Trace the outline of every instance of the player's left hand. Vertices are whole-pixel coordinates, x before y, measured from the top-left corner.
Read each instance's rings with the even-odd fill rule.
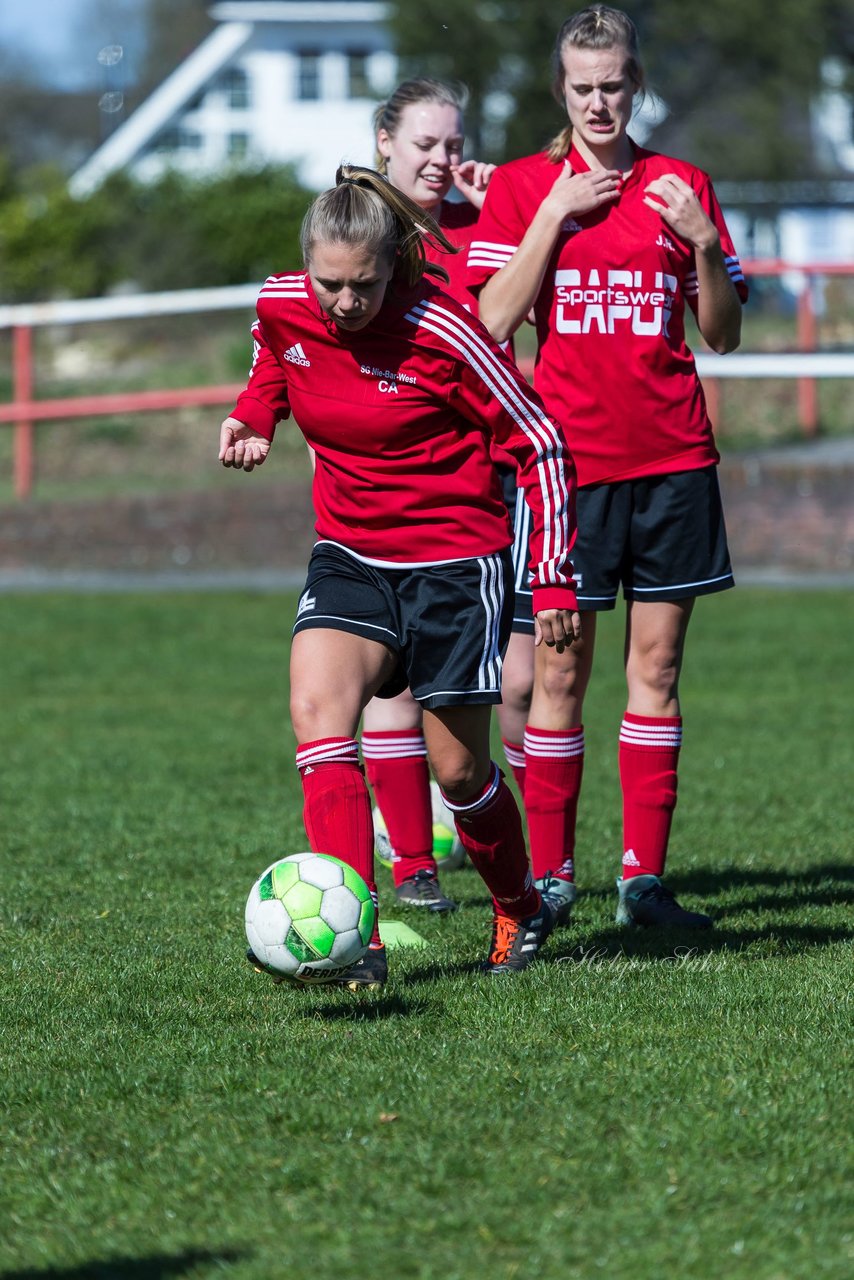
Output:
[[[455,187],[478,209],[482,208],[485,199],[486,191],[489,181],[496,168],[495,164],[490,164],[473,160],[467,160],[456,166],[452,166],[451,171]]]
[[[643,202],[659,214],[664,222],[684,240],[701,250],[709,248],[719,241],[719,234],[700,203],[692,187],[676,174],[665,174],[646,185]]]
[[[535,629],[535,647],[543,643],[561,653],[574,642],[581,639],[581,618],[578,612],[567,609],[548,609],[539,611],[534,617]]]

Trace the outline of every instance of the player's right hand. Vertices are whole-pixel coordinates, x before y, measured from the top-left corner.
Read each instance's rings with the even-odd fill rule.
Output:
[[[263,464],[269,452],[271,442],[247,425],[232,417],[227,417],[221,425],[219,459],[225,467],[232,467],[249,471]]]
[[[568,161],[563,167],[544,202],[549,204],[556,215],[562,219],[569,216],[587,213],[618,198],[622,173],[618,170],[591,170],[574,174]]]

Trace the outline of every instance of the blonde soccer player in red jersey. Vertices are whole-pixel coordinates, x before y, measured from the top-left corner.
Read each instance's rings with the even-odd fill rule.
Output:
[[[464,159],[463,89],[426,76],[404,80],[374,112],[377,171],[434,219],[458,254],[448,254],[440,242],[425,241],[426,257],[447,271],[446,290],[468,310],[477,313],[477,298],[468,290],[466,258],[494,166]],[[392,873],[398,902],[435,913],[451,913],[457,906],[442,888],[433,848],[433,824],[429,774],[421,708],[407,688],[394,699],[373,698],[364,711],[361,739],[363,761],[393,849]],[[531,699],[534,670],[534,622],[528,568],[531,516],[516,480],[514,461],[493,441],[493,455],[513,526],[514,606],[512,629],[502,672],[502,699],[497,709],[506,756],[524,796],[523,736]],[[266,386],[274,386],[278,367],[274,359]],[[449,200],[452,189],[466,199]],[[260,351],[260,362],[271,357]]]
[[[567,918],[574,895],[575,819],[584,758],[583,703],[592,668],[597,611],[614,608],[621,587],[626,601],[625,672],[629,696],[619,735],[619,768],[623,799],[623,850],[616,919],[625,924],[709,927],[708,915],[684,910],[662,880],[676,795],[682,723],[678,683],[694,599],[734,585],[715,470],[719,455],[684,327],[685,307],[692,309],[705,342],[717,352],[732,351],[740,341],[741,309],[748,290],[709,177],[691,164],[638,147],[629,134],[634,100],[645,84],[635,28],[625,12],[596,4],[571,16],[560,29],[555,48],[555,93],[570,121],[546,151],[501,166],[492,177],[469,257],[469,282],[479,295],[481,318],[499,342],[507,340],[533,309],[539,346],[534,382],[550,412],[564,424],[578,471],[578,539],[574,554],[584,641],[560,653],[538,649],[538,676],[526,735],[526,804],[535,881],[558,903],[558,917]]]
[[[221,428],[220,459],[224,465],[250,470],[266,461],[277,422],[293,412],[316,459],[313,491],[317,538],[295,622],[291,662],[291,710],[310,846],[352,864],[375,891],[371,800],[358,759],[356,731],[364,708],[375,694],[393,695],[408,686],[423,712],[428,757],[469,858],[493,896],[493,932],[485,969],[495,975],[521,970],[536,956],[554,923],[554,911],[532,882],[518,808],[489,752],[490,708],[500,700],[501,671],[512,615],[512,532],[489,447],[493,439],[513,458],[533,514],[531,578],[538,640],[559,650],[577,642],[580,631],[570,559],[574,527],[574,472],[562,432],[514,366],[465,308],[425,278],[445,273],[425,259],[424,238],[453,249],[429,215],[374,171],[343,166],[335,186],[314,201],[302,225],[303,270],[270,277],[262,288],[254,330],[256,357],[247,387]],[[368,952],[341,981],[352,988],[381,986],[387,975],[385,950],[377,931]]]

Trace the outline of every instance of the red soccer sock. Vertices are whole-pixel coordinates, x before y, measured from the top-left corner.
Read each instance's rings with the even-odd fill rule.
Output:
[[[526,784],[525,801],[533,875],[540,880],[550,872],[563,879],[573,882],[577,807],[582,779],[585,748],[583,726],[566,731],[555,731],[528,726],[525,731]]]
[[[511,770],[521,797],[525,799],[526,771],[526,759],[523,744],[509,741],[502,737],[502,743],[506,760]]]
[[[315,852],[330,854],[351,866],[368,884],[376,908],[378,899],[374,870],[374,840],[370,798],[358,757],[358,744],[352,738],[326,738],[298,746],[296,760],[302,783],[304,796],[303,816],[310,847]],[[371,946],[379,944],[378,915]]]
[[[682,733],[682,717],[645,717],[626,712],[621,725],[619,745],[619,767],[623,796],[623,822],[624,852],[622,862],[623,879],[643,874],[662,875],[664,868],[670,832],[677,796],[677,766]]]
[[[426,748],[423,732],[419,729],[362,733],[362,751],[368,779],[383,817],[394,854],[392,869],[395,886],[424,869],[436,876],[436,864],[433,852],[432,811]]]
[[[540,905],[540,896],[532,882],[518,807],[497,766],[493,764],[488,782],[479,794],[463,804],[443,798],[454,814],[458,835],[472,863],[488,887],[498,912],[517,920],[526,918],[536,913]]]

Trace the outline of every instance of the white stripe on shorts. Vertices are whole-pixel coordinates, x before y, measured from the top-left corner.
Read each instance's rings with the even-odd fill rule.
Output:
[[[500,622],[504,600],[504,578],[500,556],[493,555],[488,557],[478,557],[477,561],[481,571],[480,593],[484,608],[486,625],[482,653],[478,673],[478,689],[483,690],[500,690],[503,662],[500,650]]]

